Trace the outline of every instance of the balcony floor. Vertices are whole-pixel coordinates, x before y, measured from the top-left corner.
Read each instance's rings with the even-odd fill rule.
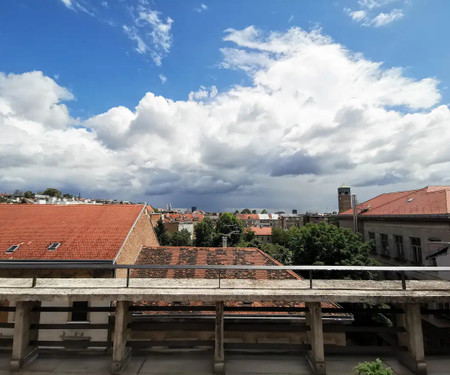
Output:
[[[7,370],[9,366],[9,353],[3,352],[0,356],[0,375],[10,375],[14,374],[29,375],[73,375],[77,374],[102,375],[109,375],[109,369],[111,362],[111,356],[101,353],[89,353],[79,354],[73,353],[61,354],[45,352],[41,353],[38,359],[26,366],[21,373],[11,373]],[[203,351],[199,352],[176,352],[172,351],[168,353],[135,353],[123,375],[211,375],[212,371],[212,352]],[[278,354],[228,353],[226,357],[226,375],[233,375],[284,374],[294,375],[311,375],[307,362],[303,357],[297,357],[293,354]],[[346,356],[328,355],[327,360],[327,375],[352,375],[354,367],[360,362],[374,360],[374,356]],[[447,375],[450,364],[450,357],[436,357],[427,358],[429,375]],[[414,375],[406,369],[394,358],[384,356],[383,360],[385,364],[391,367],[396,375]]]

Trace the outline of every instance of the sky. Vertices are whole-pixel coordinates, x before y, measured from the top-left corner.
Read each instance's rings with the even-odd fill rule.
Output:
[[[386,192],[450,184],[450,95],[449,0],[402,0],[163,0],[4,0],[0,2],[0,191],[28,190],[41,191],[48,187],[87,197],[145,201],[154,206],[197,207],[204,210],[229,210],[242,207],[324,212],[337,210],[337,187],[349,184],[360,202]]]

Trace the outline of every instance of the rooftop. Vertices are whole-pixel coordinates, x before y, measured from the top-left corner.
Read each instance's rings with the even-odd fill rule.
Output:
[[[141,250],[135,264],[183,265],[257,265],[278,266],[282,264],[275,260],[265,253],[256,248],[234,248],[236,247],[222,248],[192,247],[146,247]],[[186,269],[169,270],[165,269],[158,270],[140,269],[132,272],[133,277],[141,278],[145,277],[158,278],[184,278],[207,279],[218,278],[218,270]],[[286,271],[274,270],[228,270],[222,272],[221,278],[249,279],[266,280],[281,279],[302,279],[295,272],[287,270]]]
[[[380,215],[384,216],[413,215],[446,215],[450,214],[450,186],[428,186],[422,189],[382,194],[365,202],[358,205],[358,210],[359,216],[375,216]],[[339,216],[352,215],[354,210],[350,209],[339,214]]]
[[[69,206],[51,205],[14,205],[0,204],[0,259],[23,260],[114,260],[126,239],[135,222],[143,210],[144,205],[73,205]],[[14,252],[6,253],[7,249],[14,245],[20,245]],[[60,243],[55,250],[47,250],[52,243]]]

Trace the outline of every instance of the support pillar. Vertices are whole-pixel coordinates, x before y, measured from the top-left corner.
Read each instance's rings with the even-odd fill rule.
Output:
[[[404,327],[407,333],[399,333],[399,345],[406,345],[408,349],[408,353],[400,353],[399,361],[407,367],[413,372],[418,375],[427,375],[427,368],[425,360],[423,335],[422,328],[422,323],[420,309],[420,304],[416,303],[415,304],[409,303],[403,305],[404,312],[404,316],[398,319],[398,324]]]
[[[39,307],[42,303],[34,301],[18,301],[16,304],[15,319],[12,354],[10,365],[11,371],[19,371],[28,363],[32,362],[38,355],[38,346],[35,344],[30,343],[38,340],[38,329],[31,329],[31,324],[39,324],[40,312],[38,311],[32,311],[34,307]]]
[[[307,309],[306,316],[306,322],[309,327],[308,336],[308,340],[311,346],[311,350],[307,354],[307,359],[315,375],[326,375],[326,367],[324,355],[323,328],[321,306],[320,302],[311,302],[306,304]]]
[[[111,374],[120,374],[126,367],[131,357],[131,348],[126,346],[128,334],[128,324],[130,321],[131,315],[129,311],[130,301],[116,301],[115,322],[113,340],[113,359],[111,369]]]
[[[215,339],[214,362],[214,374],[225,374],[224,355],[224,301],[220,301],[216,303],[216,308],[215,331]]]

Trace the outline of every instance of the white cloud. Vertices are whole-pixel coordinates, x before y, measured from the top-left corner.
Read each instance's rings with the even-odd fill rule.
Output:
[[[39,72],[0,76],[0,183],[3,190],[18,188],[40,189],[53,185],[78,191],[124,199],[148,200],[159,206],[168,200],[182,206],[194,203],[216,208],[235,206],[268,206],[305,209],[332,209],[336,207],[335,190],[342,182],[357,186],[363,197],[388,191],[448,182],[449,107],[439,104],[440,98],[436,80],[431,78],[415,79],[406,77],[401,69],[384,69],[381,63],[371,61],[349,51],[318,31],[307,32],[295,27],[284,33],[264,33],[252,27],[242,30],[228,30],[225,37],[229,46],[221,51],[230,68],[245,70],[253,83],[248,86],[236,86],[219,93],[215,87],[203,87],[189,94],[189,100],[176,101],[148,92],[134,109],[115,107],[81,123],[70,117],[62,101],[72,99],[70,92]],[[255,58],[252,63],[248,57],[251,52]]]
[[[363,26],[379,27],[387,25],[404,17],[404,11],[400,8],[391,9],[391,4],[395,3],[399,3],[406,6],[409,3],[405,0],[358,0],[359,10],[353,10],[349,8],[345,8],[344,11],[351,17],[353,21],[360,23]],[[384,9],[386,10],[380,12],[380,8]]]
[[[162,84],[165,84],[167,81],[167,77],[165,75],[161,74],[159,74],[159,78]]]
[[[364,20],[367,16],[366,17],[366,13],[364,10],[361,10],[357,11],[350,11],[350,13],[349,14],[354,21],[359,21],[357,22]]]
[[[383,26],[400,19],[404,17],[403,11],[399,9],[395,9],[388,13],[384,13],[382,12],[375,17],[371,20],[371,24],[376,27],[378,27]]]
[[[162,13],[151,8],[148,1],[140,0],[136,4],[124,2],[118,2],[114,7],[110,7],[107,1],[95,2],[87,0],[61,0],[68,8],[74,11],[81,11],[113,27],[117,26],[121,27],[125,35],[136,44],[135,50],[140,54],[150,57],[156,65],[160,66],[164,57],[169,53],[171,48],[173,39],[171,29],[173,22],[172,18],[163,16]]]
[[[201,13],[207,10],[208,9],[207,5],[206,5],[202,3],[201,3],[199,7],[194,9],[196,12]]]

